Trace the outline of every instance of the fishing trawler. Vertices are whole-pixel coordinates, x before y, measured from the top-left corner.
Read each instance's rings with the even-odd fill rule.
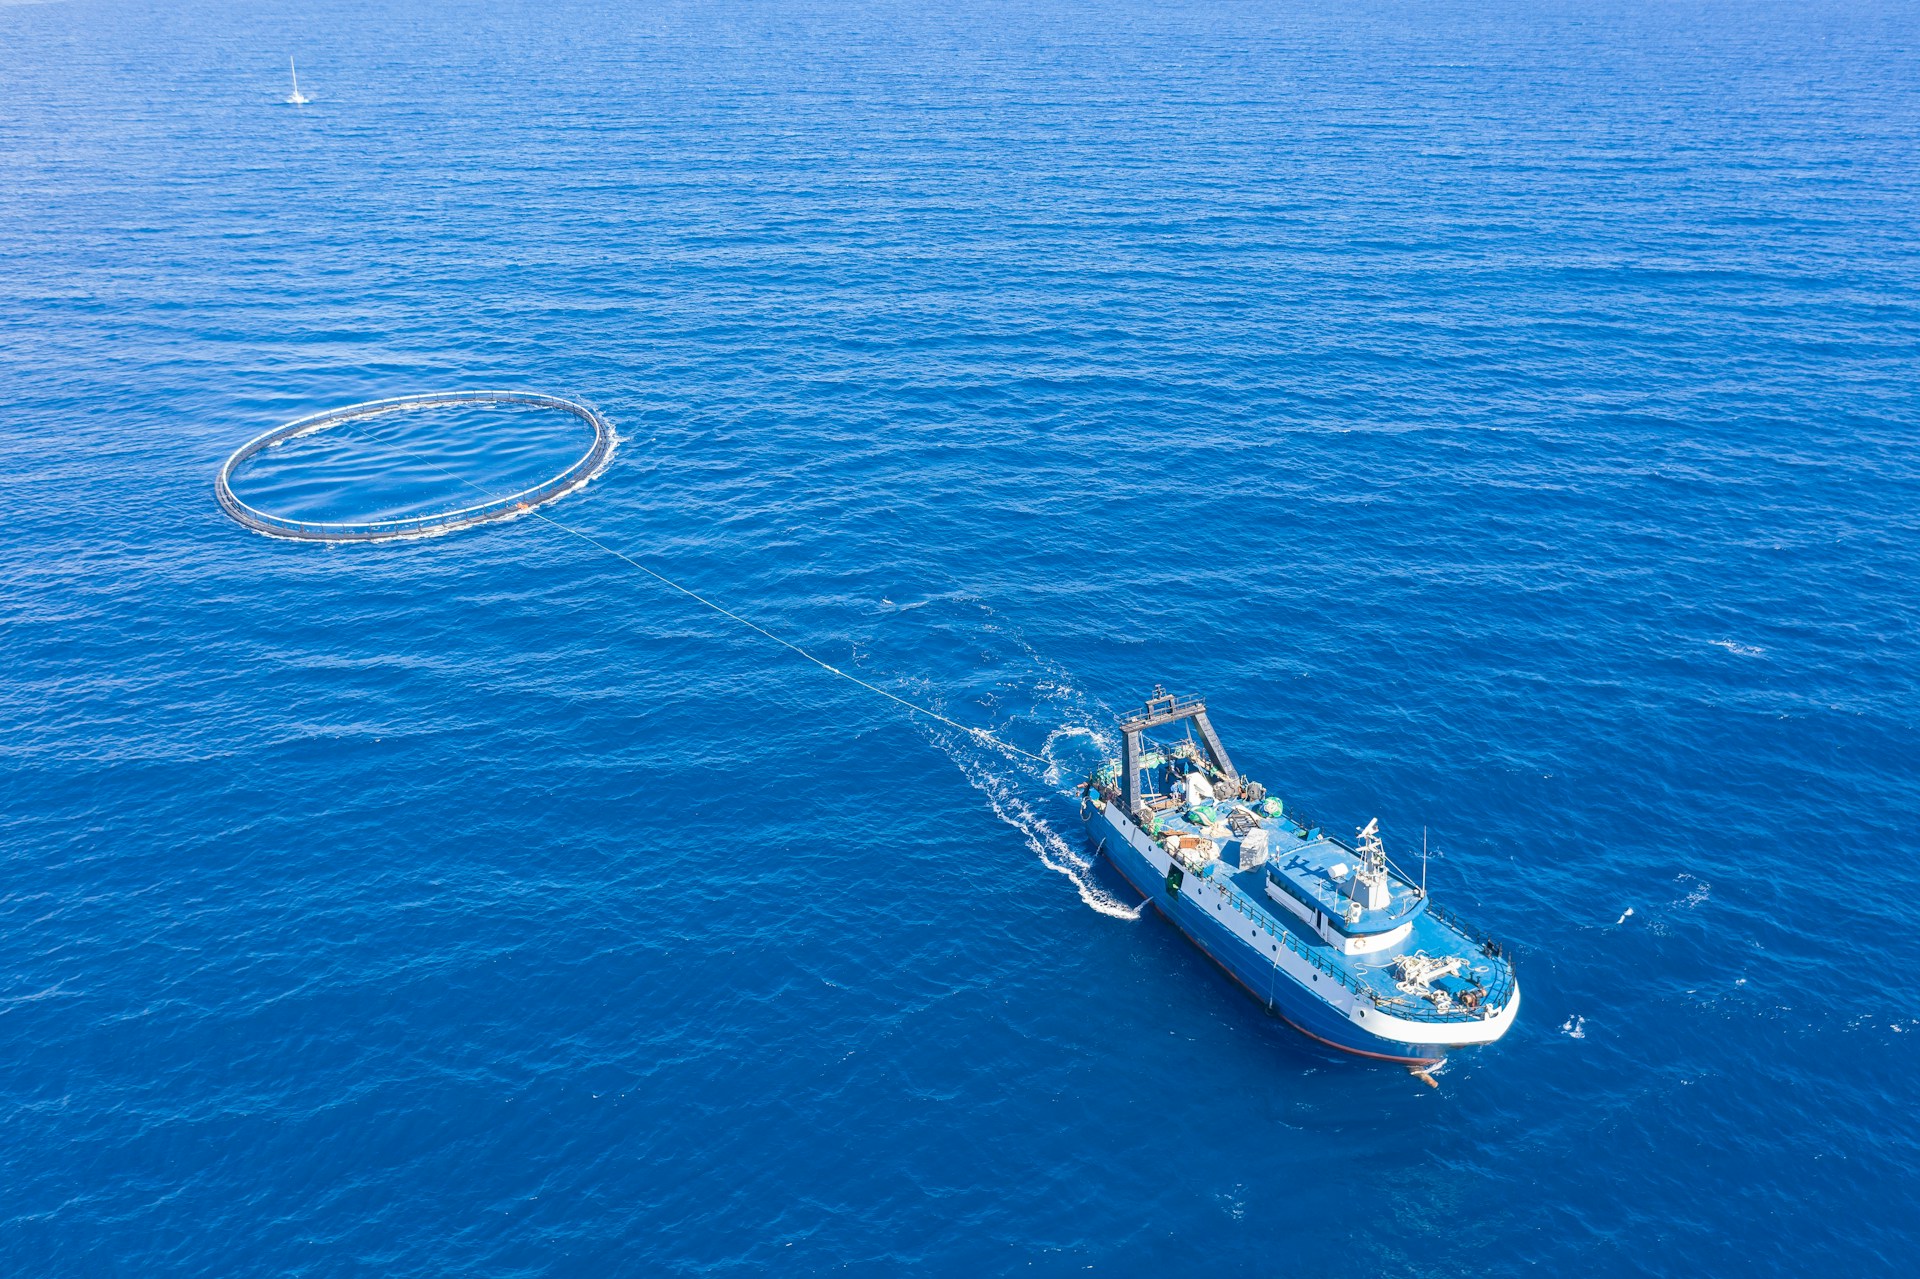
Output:
[[[1343,1051],[1406,1064],[1425,1080],[1450,1049],[1496,1041],[1512,1025],[1520,1000],[1514,969],[1504,950],[1432,904],[1424,885],[1389,861],[1375,819],[1349,843],[1287,812],[1283,800],[1237,773],[1199,698],[1175,698],[1157,686],[1145,706],[1122,721],[1123,755],[1099,768],[1081,788],[1088,834],[1128,882],[1263,1005],[1306,1035]],[[1185,725],[1182,739],[1155,741],[1146,734]]]

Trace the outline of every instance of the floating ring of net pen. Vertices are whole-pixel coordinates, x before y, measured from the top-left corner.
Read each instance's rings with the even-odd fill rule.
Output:
[[[246,442],[226,459],[216,477],[216,495],[222,509],[240,525],[267,536],[298,540],[332,542],[360,542],[432,536],[522,515],[575,491],[601,474],[611,461],[618,440],[610,422],[596,410],[561,397],[526,391],[485,390],[426,393],[371,401],[298,418]],[[370,521],[332,522],[297,520],[260,511],[240,499],[233,490],[230,479],[238,466],[263,450],[289,440],[340,425],[407,410],[473,404],[525,406],[571,413],[593,428],[593,442],[584,454],[559,474],[533,487],[455,510],[432,514]]]

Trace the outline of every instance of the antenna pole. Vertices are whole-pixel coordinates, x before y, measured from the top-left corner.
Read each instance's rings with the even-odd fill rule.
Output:
[[[1426,895],[1428,846],[1428,840],[1427,827],[1423,826],[1423,844],[1422,867],[1421,895],[1424,899]]]

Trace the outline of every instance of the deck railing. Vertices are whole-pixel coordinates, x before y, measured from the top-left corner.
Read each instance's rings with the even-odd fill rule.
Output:
[[[1367,997],[1371,994],[1358,979],[1314,952],[1314,948],[1301,941],[1290,929],[1275,924],[1270,915],[1229,879],[1222,876],[1217,881],[1228,901],[1252,922],[1294,953],[1358,996]]]
[[[1491,958],[1507,958],[1506,947],[1459,917],[1429,901],[1427,912],[1478,946],[1483,953]]]

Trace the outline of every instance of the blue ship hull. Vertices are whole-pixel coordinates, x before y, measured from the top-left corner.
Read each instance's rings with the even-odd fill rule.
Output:
[[[1202,951],[1266,1008],[1300,1032],[1324,1044],[1354,1054],[1420,1067],[1433,1065],[1443,1059],[1448,1047],[1389,1039],[1367,1032],[1329,1002],[1311,985],[1301,981],[1228,927],[1220,916],[1183,892],[1169,891],[1165,874],[1150,863],[1103,810],[1089,804],[1085,810],[1089,835],[1127,882]]]

